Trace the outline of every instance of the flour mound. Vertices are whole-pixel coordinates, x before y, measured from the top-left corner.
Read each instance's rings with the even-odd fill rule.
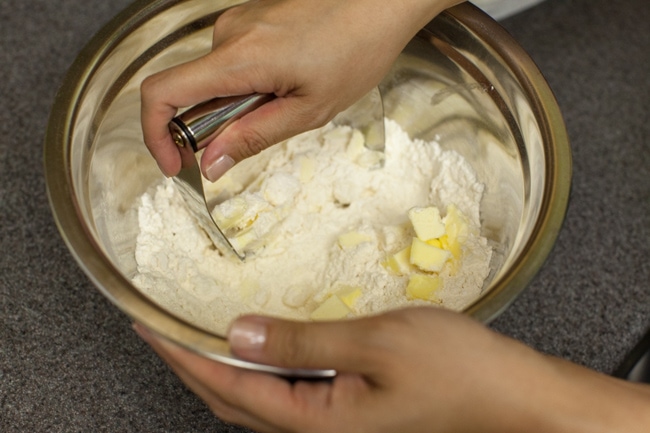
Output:
[[[408,298],[404,293],[409,277],[394,275],[381,264],[384,260],[410,243],[414,235],[408,219],[408,211],[413,207],[437,206],[442,211],[452,203],[468,218],[470,229],[458,267],[445,266],[440,275],[444,282],[437,294],[437,305],[454,310],[462,310],[478,298],[488,273],[492,249],[480,234],[480,203],[484,188],[469,164],[456,152],[443,150],[436,141],[411,140],[396,122],[386,119],[386,146],[383,156],[364,147],[362,133],[349,127],[332,125],[300,135],[270,149],[265,164],[245,186],[227,176],[218,182],[221,189],[212,192],[221,198],[213,213],[234,236],[233,243],[249,252],[245,263],[222,256],[195,222],[171,180],[166,180],[152,192],[143,195],[139,209],[139,232],[135,252],[138,272],[133,281],[141,291],[172,312],[206,329],[224,333],[232,320],[243,313],[259,313],[297,319],[308,319],[311,312],[329,296],[344,287],[359,287],[362,293],[352,307],[354,315],[366,315],[411,305],[432,305],[427,301]],[[341,248],[338,237],[349,232],[359,233],[365,241],[348,248]]]

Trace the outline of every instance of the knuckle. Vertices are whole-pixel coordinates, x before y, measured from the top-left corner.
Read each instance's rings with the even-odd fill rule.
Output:
[[[274,357],[280,365],[289,366],[300,366],[307,365],[312,358],[312,354],[309,349],[310,345],[305,343],[304,332],[304,328],[299,324],[295,323],[291,323],[287,326],[281,326],[274,329],[273,337],[271,343],[274,353]]]
[[[217,28],[226,27],[235,24],[242,15],[245,9],[241,5],[237,5],[226,9],[219,15],[215,21],[215,32]]]
[[[158,73],[147,77],[141,82],[140,87],[141,102],[144,108],[148,108],[155,107],[163,101],[164,96],[161,90],[163,86],[162,83],[165,79],[164,74]]]
[[[366,327],[360,332],[364,339],[358,342],[362,352],[367,358],[368,363],[378,364],[384,368],[388,368],[392,369],[400,364],[400,357],[403,352],[402,348],[408,339],[411,333],[409,327],[408,320],[400,314],[386,314],[384,315],[370,318],[364,325]]]
[[[219,43],[222,34],[225,34],[228,29],[233,26],[236,14],[236,7],[227,9],[219,15],[215,21],[213,28],[213,46]]]
[[[301,109],[294,112],[295,120],[296,124],[304,125],[311,129],[323,126],[332,119],[335,115],[331,109],[328,109],[326,105],[320,104],[316,104],[311,101],[305,101],[305,105]]]
[[[242,132],[241,139],[241,143],[238,150],[242,159],[248,158],[257,154],[271,145],[268,139],[254,129],[248,129]]]
[[[140,91],[143,96],[149,97],[154,94],[156,89],[159,78],[158,73],[147,77],[143,80],[140,86]]]
[[[315,128],[321,127],[328,123],[334,116],[324,111],[315,110],[310,112],[304,113],[302,120],[302,124],[309,125],[310,129]]]

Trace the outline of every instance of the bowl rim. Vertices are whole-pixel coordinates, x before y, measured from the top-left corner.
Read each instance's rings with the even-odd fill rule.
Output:
[[[234,366],[294,377],[332,377],[337,373],[330,369],[291,369],[254,363],[238,359],[231,354],[226,337],[203,329],[169,313],[137,290],[132,284],[111,262],[86,226],[74,193],[70,165],[69,145],[78,102],[93,74],[128,31],[156,14],[176,5],[178,1],[162,0],[138,0],[130,5],[101,28],[80,52],[69,69],[54,99],[45,134],[43,160],[48,200],[55,222],[64,242],[76,261],[95,287],[132,320],[137,321],[161,337],[181,345],[205,357]],[[492,286],[491,290],[462,312],[487,324],[511,304],[535,276],[552,250],[563,223],[569,200],[572,171],[572,163],[568,137],[558,104],[548,84],[532,59],[505,29],[480,9],[468,3],[462,3],[443,12],[470,31],[480,32],[480,39],[497,53],[505,65],[509,68],[533,103],[534,113],[544,113],[549,122],[539,122],[544,150],[548,154],[544,190],[553,192],[544,196],[537,221],[529,239],[512,264],[512,272],[502,275]],[[430,28],[435,19],[423,28]]]
[[[481,39],[489,46],[496,50],[502,61],[511,71],[528,96],[535,96],[530,98],[533,113],[546,113],[547,122],[539,122],[546,165],[544,184],[544,190],[551,193],[544,194],[535,226],[521,252],[513,262],[509,273],[500,277],[492,286],[490,291],[468,307],[464,312],[482,322],[489,323],[504,311],[530,283],[541,268],[552,251],[565,219],[571,191],[572,169],[572,157],[567,130],[556,98],[548,83],[534,61],[518,42],[499,24],[488,16],[487,20],[481,18],[480,14],[471,13],[469,9],[479,9],[470,3],[464,3],[447,10],[449,14],[471,29],[482,29]]]

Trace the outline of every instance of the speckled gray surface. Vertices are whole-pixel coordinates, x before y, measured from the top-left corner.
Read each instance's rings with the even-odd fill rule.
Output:
[[[222,424],[187,390],[134,334],[127,319],[94,289],[67,251],[53,223],[46,198],[41,161],[42,140],[52,99],[69,65],[86,41],[129,1],[93,2],[77,0],[3,0],[0,4],[0,133],[0,432],[243,432],[247,430]],[[567,219],[554,251],[527,291],[491,326],[540,350],[611,373],[650,324],[650,60],[650,9],[646,0],[615,2],[608,0],[550,0],[503,23],[535,59],[554,90],[566,118],[574,155],[574,183]]]

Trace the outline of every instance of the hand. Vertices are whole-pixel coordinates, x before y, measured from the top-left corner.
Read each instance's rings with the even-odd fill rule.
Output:
[[[185,383],[208,404],[215,414],[226,421],[247,426],[259,432],[384,432],[389,433],[482,432],[583,432],[606,431],[644,432],[650,420],[650,388],[606,376],[555,358],[544,356],[521,344],[494,333],[466,316],[436,308],[417,308],[390,312],[379,316],[339,322],[303,323],[256,316],[243,317],[234,323],[229,333],[231,346],[236,355],[251,361],[294,368],[335,368],[339,373],[332,382],[289,382],[276,376],[236,368],[208,360],[159,338],[136,324],[136,330],[174,370]]]
[[[232,124],[205,149],[200,166],[206,178],[214,181],[233,165],[273,144],[305,131],[324,125],[338,113],[351,105],[378,84],[402,49],[418,30],[444,8],[460,2],[456,0],[294,0],[264,0],[248,2],[225,11],[215,22],[212,51],[208,55],[148,77],[142,84],[142,121],[144,141],[165,174],[174,176],[181,167],[180,153],[171,139],[167,125],[179,108],[190,106],[217,97],[258,93],[273,93],[278,97]]]
[[[232,327],[229,338],[234,352],[239,356],[254,361],[290,367],[335,368],[340,372],[333,382],[298,382],[292,385],[284,379],[265,374],[238,369],[207,360],[148,334],[143,336],[191,389],[199,395],[220,418],[250,427],[260,432],[396,432],[471,431],[472,426],[483,427],[482,420],[492,406],[489,393],[479,398],[473,390],[474,385],[497,389],[508,367],[502,364],[503,339],[470,319],[445,311],[422,308],[398,311],[375,317],[351,321],[305,324],[252,316],[241,319]],[[469,410],[483,415],[474,418],[457,416]]]
[[[190,388],[199,395],[220,418],[264,432],[452,432],[528,431],[519,419],[535,411],[539,402],[530,400],[538,391],[529,385],[546,385],[543,373],[546,368],[544,357],[525,347],[493,333],[474,321],[458,314],[431,308],[396,311],[375,317],[330,323],[298,323],[253,316],[241,318],[232,327],[229,337],[233,350],[238,356],[253,361],[288,367],[335,368],[340,372],[333,382],[298,382],[293,384],[272,375],[239,369],[208,360],[155,337],[140,327],[139,332]],[[513,430],[505,429],[500,417],[507,420]]]

